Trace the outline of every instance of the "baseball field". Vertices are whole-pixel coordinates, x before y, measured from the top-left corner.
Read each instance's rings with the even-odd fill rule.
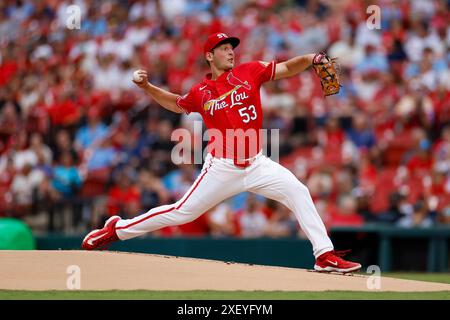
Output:
[[[168,256],[115,252],[61,251],[0,251],[0,274],[5,275],[0,278],[0,299],[134,299],[170,299],[174,300],[201,299],[236,299],[240,300],[271,299],[408,299],[443,299],[450,300],[450,274],[383,274],[377,279],[363,272],[350,275],[323,274],[301,269],[243,264]]]

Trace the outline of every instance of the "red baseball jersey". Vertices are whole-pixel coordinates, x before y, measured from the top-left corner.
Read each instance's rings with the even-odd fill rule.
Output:
[[[211,80],[211,73],[207,74],[203,81],[191,88],[189,92],[177,99],[177,105],[187,113],[194,112],[200,113],[208,130],[209,138],[207,149],[214,156],[235,159],[247,159],[256,155],[261,149],[261,132],[263,120],[263,115],[260,98],[260,88],[263,83],[274,78],[276,61],[272,61],[267,66],[260,62],[249,62],[226,71],[215,80]]]

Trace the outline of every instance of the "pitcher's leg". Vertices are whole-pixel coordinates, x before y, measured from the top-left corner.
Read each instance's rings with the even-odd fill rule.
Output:
[[[286,168],[264,156],[263,156],[257,164],[254,170],[250,172],[246,180],[248,190],[255,193],[280,202],[289,208],[295,215],[302,229],[312,243],[314,256],[317,257],[324,253],[333,249],[333,245],[327,233],[326,229],[322,220],[316,209],[307,187],[302,183]]]
[[[200,174],[192,186],[180,200],[173,204],[169,205],[164,205],[150,210],[146,213],[131,219],[118,221],[116,227],[116,232],[119,239],[124,240],[136,237],[146,233],[160,229],[167,226],[172,226],[184,224],[193,221],[209,209],[224,200],[238,193],[243,191],[243,180],[233,173],[227,172],[225,177],[220,165],[222,164],[214,162],[214,159],[209,158],[209,163],[205,164]],[[236,174],[240,173],[236,170]]]

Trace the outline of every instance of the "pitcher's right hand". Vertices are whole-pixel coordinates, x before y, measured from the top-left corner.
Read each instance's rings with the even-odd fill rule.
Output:
[[[143,70],[138,70],[137,69],[136,74],[140,77],[141,81],[136,81],[136,80],[134,77],[132,81],[139,87],[143,89],[145,89],[148,85],[148,76],[147,71]]]

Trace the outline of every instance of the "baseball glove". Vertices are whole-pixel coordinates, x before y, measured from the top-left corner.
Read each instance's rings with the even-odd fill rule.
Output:
[[[338,64],[335,62],[336,58],[331,58],[324,52],[320,52],[315,55],[313,59],[313,67],[316,73],[320,79],[323,91],[325,96],[333,95],[339,93],[341,85],[340,84],[338,74]]]

